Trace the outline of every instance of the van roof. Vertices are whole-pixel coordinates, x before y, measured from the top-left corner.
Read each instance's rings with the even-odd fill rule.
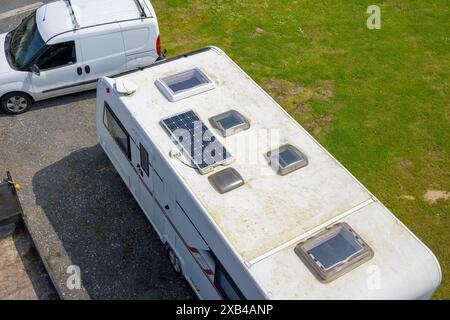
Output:
[[[140,0],[123,0],[119,1],[111,0],[70,0],[79,28],[83,28],[120,21],[138,19],[141,17],[141,10],[139,4],[140,2],[148,18],[153,15],[152,10],[146,1]],[[67,0],[60,0],[43,5],[37,11],[37,21],[39,30],[44,41],[47,41],[56,35],[71,31],[76,28]]]
[[[177,148],[159,121],[192,109],[210,129],[209,118],[233,109],[243,115],[252,124],[249,129],[224,139],[218,132],[213,131],[219,141],[224,144],[233,157],[233,161],[229,166],[237,170],[246,183],[235,191],[223,194],[218,193],[211,185],[207,177],[177,160],[168,159],[244,260],[250,262],[293,239],[371,200],[373,196],[266,93],[223,53],[215,49],[203,52],[125,76],[139,87],[137,92],[131,96],[122,97],[124,103],[147,133],[165,155]],[[215,83],[215,89],[175,102],[170,102],[155,85],[155,81],[166,76],[175,74],[198,67]],[[276,175],[265,159],[265,153],[288,143],[301,150],[309,160],[308,166],[284,176]],[[261,137],[265,134],[279,135],[279,142],[275,136],[267,142]],[[223,167],[217,167],[213,173],[217,172]]]
[[[124,80],[133,82],[137,89],[135,93],[129,96],[118,94],[123,103],[189,189],[209,214],[212,220],[264,289],[269,297],[276,299],[307,298],[402,298],[419,296],[439,286],[441,273],[436,258],[414,235],[307,132],[221,50],[214,47],[182,56],[115,79],[105,79],[112,87],[115,81]],[[162,120],[192,109],[203,123],[211,129],[210,118],[233,109],[237,111],[250,122],[250,128],[225,138],[214,130],[215,137],[233,154],[234,162],[225,166],[234,168],[242,177],[245,183],[233,191],[222,194],[216,191],[207,178],[222,169],[217,167],[212,173],[202,175],[178,159],[169,156],[176,146],[161,124]],[[338,222],[347,222],[374,250],[375,256],[365,267],[357,268],[326,286],[318,281],[294,252],[294,247],[317,232]],[[155,84],[157,80],[166,79],[175,74],[197,68],[202,71],[214,84],[214,89],[171,103]],[[291,144],[298,148],[308,159],[307,166],[283,176],[274,173],[265,158],[265,153],[286,144]],[[369,266],[375,266],[383,275],[383,290],[366,290],[367,274]],[[273,129],[278,130],[279,139],[266,140],[261,138]]]

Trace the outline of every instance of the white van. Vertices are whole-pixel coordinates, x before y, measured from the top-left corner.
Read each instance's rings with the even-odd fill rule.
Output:
[[[24,113],[30,108],[33,102],[49,98],[86,90],[94,89],[99,78],[103,76],[114,76],[131,70],[149,65],[162,58],[158,24],[154,10],[149,0],[60,0],[43,5],[27,18],[13,31],[0,35],[0,95],[2,111],[13,114]]]
[[[433,253],[374,196],[220,49],[212,47],[155,64],[147,68],[116,78],[102,78],[98,84],[96,118],[99,142],[162,240],[173,268],[185,277],[199,297],[205,299],[429,299],[441,283],[441,269]]]

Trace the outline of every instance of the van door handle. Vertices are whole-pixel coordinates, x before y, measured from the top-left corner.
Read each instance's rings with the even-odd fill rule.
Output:
[[[88,75],[90,72],[90,66],[86,65],[88,66],[85,66],[85,71]]]
[[[80,67],[77,68],[77,73],[78,75],[82,75],[82,68]]]
[[[136,168],[138,169],[140,175],[143,177],[143,171],[140,165],[141,164],[137,164]]]

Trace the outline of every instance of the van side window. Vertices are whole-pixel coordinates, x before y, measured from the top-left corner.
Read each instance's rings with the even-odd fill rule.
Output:
[[[149,175],[149,155],[147,151],[143,145],[141,143],[140,145],[140,161],[141,167],[146,174],[148,177]]]
[[[118,119],[112,111],[109,105],[105,101],[104,108],[104,116],[103,118],[105,126],[118,145],[130,161],[131,159],[130,136]]]
[[[38,67],[42,70],[46,70],[64,66],[73,64],[77,62],[75,45],[75,41],[66,42],[52,45],[42,54],[37,63]]]
[[[214,284],[224,299],[229,300],[245,300],[245,296],[241,292],[236,284],[221,264],[217,261],[216,265],[216,269],[214,281]]]

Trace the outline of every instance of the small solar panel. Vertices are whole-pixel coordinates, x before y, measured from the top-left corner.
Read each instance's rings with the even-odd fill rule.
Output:
[[[189,158],[197,169],[203,174],[207,173],[214,167],[224,163],[231,158],[231,154],[227,150],[217,139],[213,134],[198,117],[192,110],[176,115],[162,121],[162,124],[171,135],[175,142]]]

